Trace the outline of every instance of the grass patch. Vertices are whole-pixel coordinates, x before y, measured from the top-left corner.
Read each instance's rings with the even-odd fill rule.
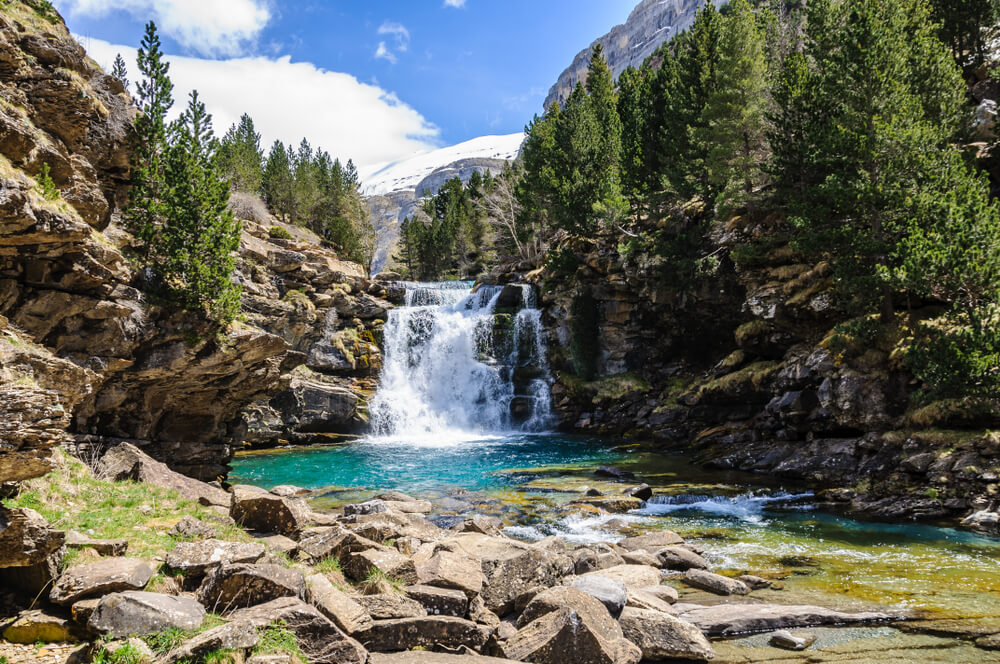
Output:
[[[183,630],[175,628],[171,628],[143,637],[142,640],[158,655],[164,655],[198,634],[223,624],[225,622],[219,615],[209,613],[199,628],[195,630]]]
[[[365,579],[358,584],[358,588],[366,595],[371,595],[391,593],[405,594],[404,590],[406,586],[405,582],[391,577],[381,570],[377,568],[372,568]]]
[[[54,528],[78,531],[96,539],[123,539],[129,542],[128,555],[135,557],[147,557],[168,552],[176,546],[178,539],[168,535],[169,528],[184,516],[210,519],[212,512],[196,502],[182,499],[177,492],[131,481],[111,482],[97,479],[84,463],[60,450],[55,450],[58,466],[47,476],[25,482],[19,496],[2,501],[7,508],[35,508]],[[249,536],[239,528],[225,528],[227,537],[236,541],[249,541]]]
[[[119,648],[113,653],[109,653],[106,649],[102,649],[96,654],[92,660],[92,664],[147,664],[147,659],[142,652],[130,643],[127,643]]]
[[[341,573],[342,571],[340,560],[335,557],[329,557],[322,560],[313,566],[314,570],[318,573],[323,574],[334,573]]]
[[[301,659],[305,659],[298,642],[296,635],[289,629],[283,620],[269,626],[261,631],[259,641],[252,651],[252,655],[278,655],[285,654]]]

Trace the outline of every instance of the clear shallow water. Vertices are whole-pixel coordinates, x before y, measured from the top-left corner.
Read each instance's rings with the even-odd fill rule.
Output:
[[[842,608],[887,606],[937,617],[1000,625],[1000,541],[955,529],[916,524],[860,521],[820,510],[807,490],[763,484],[763,477],[703,471],[677,457],[647,452],[635,447],[610,448],[601,441],[555,435],[510,435],[462,440],[367,439],[335,447],[299,449],[237,456],[231,480],[268,487],[286,483],[318,490],[322,506],[363,499],[380,490],[399,490],[434,501],[434,517],[446,525],[450,516],[473,510],[497,515],[505,521],[509,535],[531,540],[554,534],[575,542],[609,541],[658,528],[669,528],[704,547],[713,567],[756,574],[783,580],[787,589],[754,594],[762,600],[789,603],[814,603]],[[604,514],[570,503],[590,487],[612,496],[636,481],[620,482],[593,473],[598,465],[612,465],[629,470],[656,488],[657,498],[628,514]]]

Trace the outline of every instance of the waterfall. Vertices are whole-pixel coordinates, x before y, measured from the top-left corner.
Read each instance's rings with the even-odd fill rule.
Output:
[[[384,331],[383,366],[379,388],[369,407],[375,436],[444,442],[515,431],[542,431],[550,425],[550,375],[547,363],[540,312],[531,286],[481,286],[474,291],[472,282],[406,283],[405,305],[391,310]],[[513,298],[518,306],[501,306]]]

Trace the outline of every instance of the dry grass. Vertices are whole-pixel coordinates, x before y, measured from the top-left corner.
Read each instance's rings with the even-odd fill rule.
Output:
[[[258,196],[243,192],[235,192],[231,194],[229,201],[229,208],[237,219],[253,221],[259,224],[268,224],[271,220],[271,216],[264,201]]]

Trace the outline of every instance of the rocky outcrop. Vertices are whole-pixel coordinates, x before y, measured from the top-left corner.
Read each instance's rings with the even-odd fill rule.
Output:
[[[625,24],[617,26],[575,57],[570,67],[561,74],[545,99],[544,108],[548,109],[553,103],[564,103],[577,83],[586,83],[587,69],[594,44],[601,44],[606,58],[615,78],[629,67],[639,67],[663,44],[688,28],[693,22],[699,8],[705,4],[707,0],[642,0],[631,13]],[[717,6],[724,4],[726,0],[715,0]]]

